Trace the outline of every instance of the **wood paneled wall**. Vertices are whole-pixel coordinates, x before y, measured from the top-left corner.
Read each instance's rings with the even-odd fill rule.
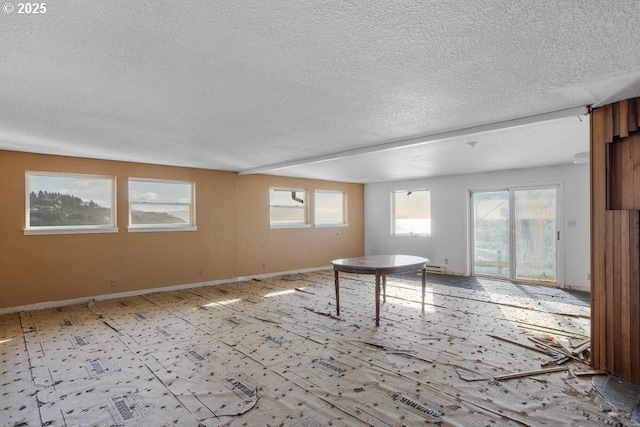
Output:
[[[592,110],[591,125],[591,194],[592,259],[591,276],[592,283],[591,302],[592,363],[594,367],[635,383],[640,383],[640,128],[640,97],[622,101]]]

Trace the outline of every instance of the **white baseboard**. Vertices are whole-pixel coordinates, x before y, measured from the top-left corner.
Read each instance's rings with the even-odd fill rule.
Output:
[[[319,271],[331,269],[330,266],[321,267],[287,271],[262,274],[258,275],[242,276],[219,280],[184,284],[163,287],[129,291],[70,299],[65,300],[42,302],[27,305],[12,307],[0,308],[0,315],[17,312],[39,310],[87,303],[93,300],[97,301],[137,296],[152,293],[174,291],[200,287],[221,285],[227,283],[233,283],[249,281],[255,279],[261,279],[275,277],[290,274],[299,274]]]
[[[578,285],[574,285],[566,284],[565,285],[563,289],[578,291],[590,293],[591,290],[590,287],[586,287]]]

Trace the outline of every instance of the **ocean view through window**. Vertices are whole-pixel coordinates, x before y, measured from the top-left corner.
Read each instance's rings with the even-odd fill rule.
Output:
[[[115,232],[115,177],[88,175],[41,172],[26,172],[26,205],[25,234],[80,233],[93,232]]]
[[[129,231],[152,230],[156,231],[163,230],[178,230],[191,229],[195,226],[194,203],[194,183],[182,181],[169,181],[132,178],[129,182]]]
[[[391,234],[397,236],[429,236],[431,233],[430,191],[425,189],[417,190],[402,190],[392,192],[392,225]]]

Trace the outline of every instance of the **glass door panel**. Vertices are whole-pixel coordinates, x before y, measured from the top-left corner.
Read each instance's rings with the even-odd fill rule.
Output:
[[[510,278],[510,244],[509,191],[497,191],[495,192],[480,192],[472,193],[473,219],[473,274],[498,276]]]
[[[556,234],[557,230],[556,215],[556,188],[551,188],[514,190],[514,261],[515,267],[514,278],[519,279],[556,283]]]

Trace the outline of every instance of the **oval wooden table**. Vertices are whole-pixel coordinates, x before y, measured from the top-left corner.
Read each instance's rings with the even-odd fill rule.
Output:
[[[386,275],[421,270],[422,274],[422,307],[424,307],[426,280],[426,268],[429,261],[427,258],[407,255],[372,255],[366,256],[333,260],[331,263],[334,269],[337,315],[340,316],[339,295],[339,272],[344,272],[358,274],[370,274],[375,275],[375,306],[376,314],[375,316],[376,326],[379,326],[380,301],[380,289],[382,284],[384,302],[386,302]]]

